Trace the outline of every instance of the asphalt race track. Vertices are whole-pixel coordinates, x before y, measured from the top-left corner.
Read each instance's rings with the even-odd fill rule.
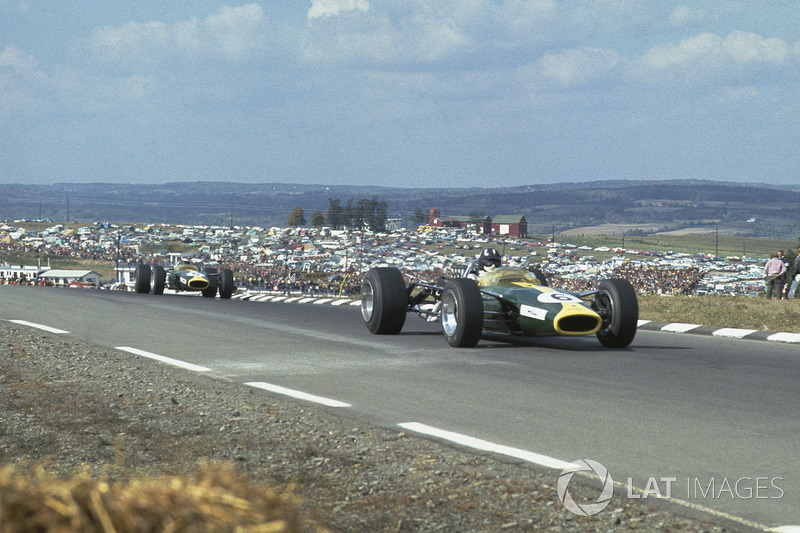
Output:
[[[447,438],[474,438],[464,442],[553,467],[553,483],[557,482],[561,462],[588,458],[605,466],[615,482],[632,486],[631,497],[671,496],[685,502],[768,526],[800,525],[800,345],[640,330],[629,349],[604,349],[595,337],[523,339],[484,338],[474,350],[449,348],[438,327],[410,314],[401,336],[373,336],[364,328],[357,306],[321,304],[306,300],[274,303],[104,291],[3,286],[0,290],[0,319],[47,326],[92,343],[150,357],[233,380],[271,394],[289,394],[351,416],[407,432],[420,431]]]

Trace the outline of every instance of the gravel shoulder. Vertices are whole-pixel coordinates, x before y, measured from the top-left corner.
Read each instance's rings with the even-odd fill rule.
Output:
[[[0,465],[41,465],[59,476],[85,469],[98,478],[117,480],[193,473],[205,462],[231,464],[250,481],[295,493],[307,529],[356,532],[403,531],[657,531],[712,532],[752,530],[742,525],[661,501],[627,499],[621,491],[604,511],[592,517],[579,517],[567,511],[555,489],[559,473],[521,462],[467,450],[405,432],[398,428],[383,428],[257,390],[224,379],[192,373],[140,357],[0,321]],[[599,487],[574,479],[568,488],[575,501],[594,501]]]

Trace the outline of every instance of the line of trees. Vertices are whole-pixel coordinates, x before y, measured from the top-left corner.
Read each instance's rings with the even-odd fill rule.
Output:
[[[327,225],[335,229],[349,228],[356,229],[367,229],[377,232],[385,232],[387,222],[387,202],[379,201],[376,196],[370,199],[348,200],[344,206],[340,199],[329,199],[329,208],[324,214],[319,211],[314,212],[311,217],[310,225],[316,227]],[[303,208],[298,206],[293,209],[287,219],[288,226],[295,227],[307,224]]]

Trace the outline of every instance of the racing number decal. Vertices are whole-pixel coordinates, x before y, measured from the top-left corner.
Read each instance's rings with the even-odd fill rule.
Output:
[[[559,303],[563,304],[568,303],[578,303],[583,301],[577,297],[569,294],[558,292],[547,292],[545,293],[541,293],[537,298],[538,301],[544,303]]]
[[[522,305],[520,308],[520,315],[523,316],[539,320],[545,320],[547,314],[547,310],[539,308],[526,305]]]

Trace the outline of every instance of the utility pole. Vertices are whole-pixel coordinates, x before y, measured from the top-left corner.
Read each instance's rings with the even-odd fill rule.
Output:
[[[120,271],[120,240],[121,242],[120,233],[119,228],[116,233],[116,243],[115,266],[116,282],[121,282],[122,277]]]

